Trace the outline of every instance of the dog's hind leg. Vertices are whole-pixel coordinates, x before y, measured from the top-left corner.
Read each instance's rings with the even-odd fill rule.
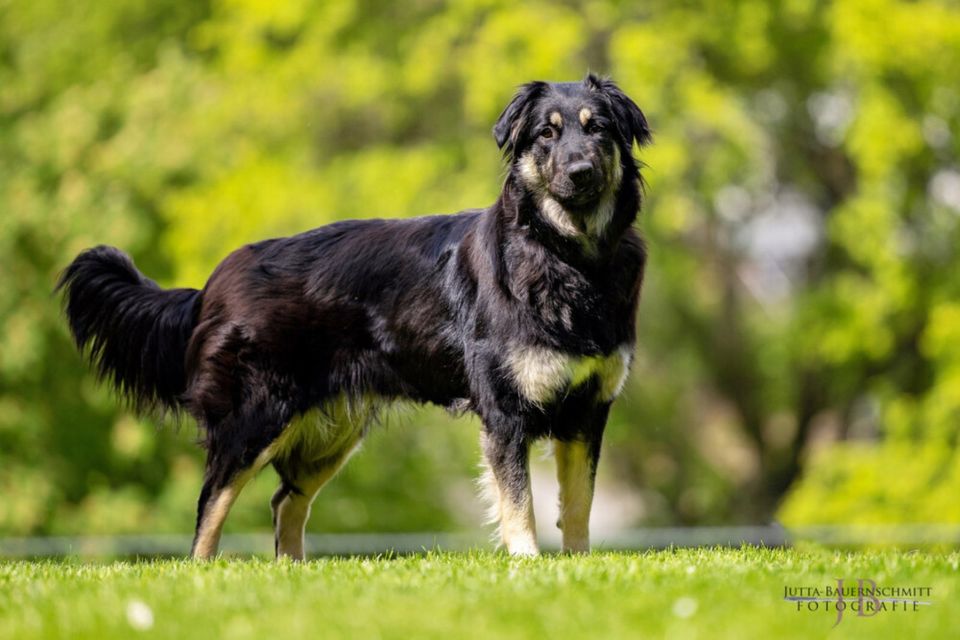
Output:
[[[191,556],[196,559],[208,559],[217,554],[223,525],[231,507],[242,489],[253,473],[243,470],[231,473],[228,480],[223,479],[221,474],[209,473],[204,483],[198,503],[197,525],[192,547]]]
[[[536,533],[528,464],[529,444],[526,438],[519,432],[507,434],[486,430],[481,433],[481,445],[488,470],[485,479],[494,491],[501,538],[510,555],[539,555]]]
[[[231,414],[232,417],[208,429],[208,449],[204,484],[198,501],[196,529],[191,554],[194,559],[212,558],[217,553],[223,525],[231,507],[245,485],[272,457],[271,445],[279,435],[283,422],[278,419],[267,419],[264,411],[241,411]]]
[[[320,460],[302,465],[297,469],[290,469],[288,465],[276,465],[283,478],[282,483],[271,501],[275,534],[275,552],[278,559],[284,556],[297,560],[304,560],[304,542],[305,526],[310,514],[311,505],[320,490],[343,466],[359,443],[359,438],[350,442],[341,449]]]

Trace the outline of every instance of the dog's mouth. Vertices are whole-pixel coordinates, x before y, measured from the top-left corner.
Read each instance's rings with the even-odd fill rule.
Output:
[[[567,209],[582,210],[588,210],[598,203],[604,191],[605,184],[601,181],[587,185],[580,186],[569,184],[551,185],[550,191],[553,198]]]

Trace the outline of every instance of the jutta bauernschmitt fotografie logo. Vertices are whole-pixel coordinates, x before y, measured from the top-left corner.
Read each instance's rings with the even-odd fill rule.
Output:
[[[784,586],[784,600],[795,605],[797,611],[835,613],[835,627],[847,616],[870,617],[881,615],[916,613],[924,607],[931,605],[931,588],[924,586],[880,586],[872,579],[861,578],[854,581],[837,578],[835,583],[820,587],[814,586]]]

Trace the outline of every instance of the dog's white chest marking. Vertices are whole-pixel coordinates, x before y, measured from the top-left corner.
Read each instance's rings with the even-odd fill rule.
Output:
[[[622,345],[609,355],[587,356],[573,355],[542,347],[520,347],[511,350],[506,360],[506,364],[522,395],[529,401],[537,405],[546,404],[567,390],[575,388],[596,377],[599,382],[598,396],[605,401],[612,401],[621,392],[627,377],[632,357],[632,346]]]

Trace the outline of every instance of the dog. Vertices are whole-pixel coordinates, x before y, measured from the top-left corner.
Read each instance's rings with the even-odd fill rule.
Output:
[[[403,400],[475,412],[482,420],[481,443],[502,543],[511,555],[538,555],[528,464],[530,443],[547,437],[553,441],[557,466],[563,550],[589,551],[588,523],[602,438],[610,406],[625,384],[634,351],[637,307],[646,260],[646,247],[632,226],[640,211],[643,186],[632,146],[650,143],[651,133],[643,112],[613,81],[590,74],[582,82],[532,82],[520,87],[492,129],[509,167],[498,199],[490,208],[408,219],[341,221],[293,236],[254,243],[236,250],[218,265],[203,289],[162,289],[140,273],[122,251],[102,245],[82,252],[63,272],[57,285],[74,340],[102,378],[106,378],[140,412],[188,412],[201,426],[207,458],[191,555],[197,559],[215,556],[226,514],[249,478],[271,463],[282,481],[271,502],[277,557],[304,558],[304,527],[316,494],[356,450],[384,405]]]

